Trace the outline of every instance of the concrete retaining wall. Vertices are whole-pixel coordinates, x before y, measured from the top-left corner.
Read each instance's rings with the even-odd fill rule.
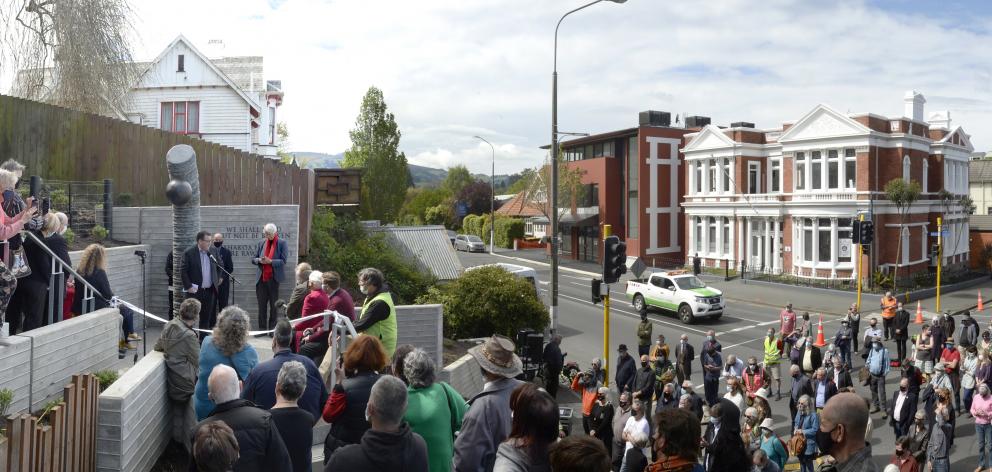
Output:
[[[151,273],[151,264],[154,256],[149,245],[131,245],[106,248],[108,278],[114,294],[141,307],[142,280],[141,275],[141,261],[134,253],[138,250],[148,251],[149,257],[146,261],[146,276],[144,280],[148,281]],[[77,267],[83,251],[72,251],[70,255],[71,262],[74,268]],[[134,321],[139,324],[139,317]]]
[[[204,230],[225,234],[225,247],[231,250],[235,269],[232,274],[243,283],[233,285],[232,304],[238,304],[249,312],[253,320],[257,319],[257,303],[255,295],[256,267],[251,262],[257,243],[262,240],[261,230],[266,223],[275,223],[279,229],[279,238],[287,241],[288,251],[284,282],[280,287],[280,297],[287,301],[294,285],[294,268],[298,261],[298,243],[299,211],[297,205],[277,205],[249,206],[201,206],[201,225]],[[168,283],[164,268],[171,247],[172,207],[124,207],[114,209],[114,235],[116,239],[149,246],[148,309],[155,314],[168,314]]]
[[[439,380],[449,383],[457,391],[467,399],[471,398],[482,390],[486,381],[482,376],[479,364],[470,354],[467,354],[444,368],[440,373]]]
[[[8,414],[36,411],[49,401],[60,396],[73,374],[93,372],[112,367],[117,360],[117,343],[120,337],[121,318],[117,309],[106,309],[6,338],[0,342],[0,386],[14,390],[15,395],[14,404]]]
[[[443,365],[443,358],[442,317],[443,309],[442,305],[410,305],[408,306],[397,306],[397,326],[398,332],[397,345],[410,344],[423,349],[435,359],[435,363],[439,366]],[[362,312],[358,307],[356,314]]]
[[[148,471],[165,449],[171,437],[171,419],[170,404],[167,394],[166,368],[162,353],[152,350],[136,364],[125,372],[117,381],[100,395],[98,406],[97,451],[97,471]]]

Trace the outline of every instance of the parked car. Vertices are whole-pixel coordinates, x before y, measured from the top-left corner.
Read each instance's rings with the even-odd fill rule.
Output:
[[[679,269],[679,271],[658,272],[651,274],[648,278],[628,281],[626,285],[626,296],[631,299],[632,307],[639,312],[654,308],[676,313],[679,319],[686,324],[691,324],[699,317],[708,317],[713,320],[722,316],[725,306],[721,290],[707,286],[690,272]]]
[[[456,236],[454,243],[456,251],[481,252],[485,252],[485,244],[478,236],[461,234],[461,235]]]

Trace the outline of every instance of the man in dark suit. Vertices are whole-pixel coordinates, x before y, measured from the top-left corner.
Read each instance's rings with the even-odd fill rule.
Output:
[[[891,401],[888,407],[890,420],[890,424],[893,428],[897,438],[909,433],[910,428],[913,423],[917,407],[917,396],[909,390],[909,383],[908,379],[904,378],[900,380],[900,390],[894,393]]]
[[[827,369],[827,376],[835,385],[838,390],[854,387],[848,366],[845,363],[839,362],[831,365]]]
[[[791,389],[789,406],[790,408],[790,422],[794,423],[795,417],[798,410],[798,400],[804,395],[809,395],[812,399],[814,392],[810,379],[802,373],[799,365],[792,365],[790,371],[793,381]]]
[[[910,313],[904,308],[903,303],[900,302],[894,317],[893,323],[894,333],[893,337],[896,343],[897,349],[897,358],[900,363],[907,358],[907,348],[908,332],[910,321]]]
[[[201,329],[212,329],[216,320],[216,304],[217,284],[219,280],[217,269],[210,256],[216,258],[216,254],[211,245],[212,236],[209,232],[201,231],[196,236],[196,244],[185,251],[182,260],[181,277],[184,291],[187,297],[193,297],[201,302],[199,325]],[[201,341],[204,334],[201,332]]]
[[[563,337],[557,334],[552,336],[550,342],[545,346],[542,358],[544,363],[545,389],[553,399],[556,399],[560,375],[563,368],[563,357],[560,346]]]
[[[251,263],[258,266],[256,285],[256,294],[258,305],[258,321],[260,330],[269,330],[273,328],[276,321],[277,313],[275,304],[279,297],[279,286],[284,278],[284,269],[288,254],[287,243],[278,237],[276,225],[269,223],[264,226],[263,232],[264,238],[258,245]]]
[[[223,235],[220,233],[216,233],[213,238],[213,243],[217,257],[221,267],[227,272],[225,273],[218,270],[219,280],[217,291],[217,306],[216,310],[218,313],[225,308],[229,304],[232,282],[227,274],[233,274],[234,268],[232,254],[227,248],[223,247]]]
[[[170,320],[173,318],[173,308],[174,300],[173,285],[174,281],[173,277],[174,269],[174,253],[170,250],[167,257],[165,265],[165,271],[168,281],[168,300],[169,298],[168,316]]]
[[[694,348],[688,342],[688,336],[682,333],[680,343],[676,346],[675,355],[676,376],[680,385],[686,380],[691,380],[692,361],[695,359]]]

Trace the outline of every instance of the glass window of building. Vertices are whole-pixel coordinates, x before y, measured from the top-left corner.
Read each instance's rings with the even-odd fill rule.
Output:
[[[708,252],[712,254],[717,252],[716,242],[717,230],[717,225],[715,217],[709,217],[708,247]]]
[[[839,166],[840,164],[838,151],[834,150],[829,150],[828,153],[827,173],[828,181],[828,189],[836,189],[840,188],[839,183]]]
[[[748,194],[756,194],[760,193],[760,163],[754,162],[748,162]]]
[[[813,151],[811,154],[811,181],[810,190],[818,190],[822,189],[822,159],[821,152],[817,151]]]
[[[703,170],[702,161],[697,161],[695,164],[695,190],[697,194],[702,193],[703,183]]]
[[[729,177],[732,173],[731,163],[730,159],[723,159],[724,164],[723,167],[724,171],[723,180],[723,192],[730,192],[730,182],[731,178]]]
[[[723,253],[728,255],[731,254],[731,239],[730,237],[731,223],[729,218],[723,217]]]
[[[716,165],[716,161],[711,160],[707,161],[708,167],[709,181],[708,188],[709,192],[714,193],[716,192],[717,178],[718,169]]]
[[[696,217],[696,222],[695,249],[697,253],[704,250],[703,239],[703,223],[701,217]]]
[[[825,218],[820,218],[818,221],[818,262],[831,262],[831,227],[830,220]]]
[[[628,173],[628,202],[627,215],[628,219],[627,228],[627,238],[637,238],[639,227],[639,216],[638,212],[639,204],[638,199],[639,177],[638,141],[636,137],[630,137],[628,141],[628,151],[627,155]]]
[[[781,173],[781,166],[782,162],[781,159],[771,160],[770,185],[770,192],[777,193],[781,191],[780,187]]]
[[[808,262],[813,262],[813,234],[812,219],[804,219],[802,228],[803,238],[803,261]]]
[[[806,170],[806,164],[805,157],[803,152],[797,152],[795,156],[795,165],[796,167],[794,183],[795,190],[805,190]]]
[[[855,247],[852,243],[852,220],[848,218],[849,219],[838,219],[838,263],[850,263],[852,260],[854,248]]]

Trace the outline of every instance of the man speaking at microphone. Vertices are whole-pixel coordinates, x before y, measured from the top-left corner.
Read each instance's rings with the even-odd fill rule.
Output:
[[[199,231],[196,236],[196,245],[186,250],[183,255],[181,275],[185,296],[195,298],[201,302],[199,321],[199,328],[208,330],[212,329],[216,321],[216,305],[217,285],[219,281],[218,271],[214,262],[217,258],[216,248],[211,247],[212,237],[210,233],[205,231]],[[201,341],[205,334],[201,332]]]

